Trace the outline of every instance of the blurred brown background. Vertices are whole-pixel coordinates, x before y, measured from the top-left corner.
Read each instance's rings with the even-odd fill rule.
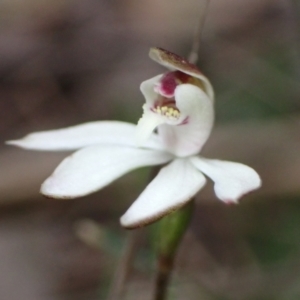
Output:
[[[67,153],[44,153],[25,151],[3,145],[5,140],[19,138],[29,132],[63,127],[93,120],[117,119],[136,123],[140,115],[143,98],[139,90],[139,83],[165,70],[147,58],[150,46],[159,46],[184,56],[189,54],[194,29],[203,3],[195,0],[181,1],[168,0],[140,1],[136,0],[114,1],[92,0],[1,0],[0,5],[0,134],[2,140],[0,178],[0,300],[105,299],[127,234],[118,225],[119,217],[142,190],[148,177],[148,170],[144,169],[129,174],[98,193],[82,199],[63,201],[46,199],[38,194],[40,184]],[[263,188],[244,198],[240,205],[228,207],[215,199],[210,184],[199,194],[196,211],[191,228],[180,250],[169,299],[300,300],[300,178],[300,100],[300,25],[299,20],[300,6],[297,0],[211,0],[204,29],[198,65],[211,80],[216,91],[216,127],[203,152],[205,156],[243,162],[255,168],[263,178]],[[141,241],[137,259],[128,282],[125,299],[150,299],[155,264],[146,233]],[[87,238],[79,234],[86,219],[96,221],[97,246],[85,243]]]

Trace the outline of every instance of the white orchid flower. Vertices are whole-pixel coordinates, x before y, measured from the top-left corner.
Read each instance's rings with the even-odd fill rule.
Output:
[[[84,196],[99,190],[131,170],[145,166],[165,165],[121,218],[121,225],[127,228],[133,228],[151,223],[185,204],[192,199],[195,195],[206,183],[205,175],[214,180],[214,189],[217,197],[226,203],[236,203],[241,196],[260,187],[261,181],[257,173],[251,167],[238,163],[204,158],[198,155],[209,136],[213,126],[214,116],[214,96],[212,87],[209,81],[196,67],[177,55],[159,48],[151,48],[150,57],[170,70],[166,73],[145,81],[141,85],[141,90],[145,98],[144,113],[137,126],[129,123],[114,121],[105,121],[93,122],[63,129],[33,133],[26,136],[21,140],[9,141],[8,144],[15,145],[26,149],[59,151],[60,150],[77,150],[74,154],[64,159],[54,172],[41,186],[41,193],[49,197],[66,199]]]

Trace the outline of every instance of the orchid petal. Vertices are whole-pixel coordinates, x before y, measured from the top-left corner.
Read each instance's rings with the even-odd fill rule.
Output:
[[[145,225],[153,222],[174,210],[179,208],[185,204],[205,185],[206,179],[187,159],[177,159],[162,169],[138,198],[121,218],[121,225],[127,228],[133,228]]]
[[[150,107],[153,105],[158,96],[158,95],[154,88],[156,84],[158,84],[162,77],[163,77],[163,73],[152,78],[142,82],[140,86],[140,89],[145,98],[146,102],[146,104]]]
[[[7,144],[18,146],[26,149],[41,150],[47,151],[48,150],[54,151],[71,150],[98,144],[115,145],[132,146],[136,146],[135,136],[136,126],[130,123],[115,121],[101,121],[99,122],[92,122],[66,128],[33,133],[26,136],[22,139],[7,142]],[[152,134],[151,137],[143,146],[151,149],[163,149],[156,134]]]
[[[104,187],[131,170],[144,166],[159,165],[168,161],[173,157],[169,154],[164,152],[126,147],[114,146],[93,146],[82,149],[76,152],[62,161],[51,176],[44,182],[41,188],[41,193],[47,196],[55,198],[74,198],[86,195],[96,191]]]
[[[159,125],[165,122],[164,118],[160,115],[153,112],[149,110],[145,109],[142,117],[138,122],[138,123],[136,127],[136,141],[138,146],[143,146],[148,140],[151,135],[158,125]],[[161,145],[160,143],[161,147],[163,147],[162,143]]]
[[[245,194],[258,188],[261,186],[261,180],[259,176],[254,169],[250,168],[250,167],[240,163],[219,160],[207,159],[197,157],[193,157],[190,159],[196,168],[197,168],[213,180],[215,183],[214,189],[216,194],[219,199],[227,203],[237,203],[240,197]]]
[[[183,84],[176,87],[175,92],[176,105],[179,110],[181,115],[185,119],[182,123],[176,126],[165,124],[158,126],[158,133],[162,140],[168,150],[178,156],[187,156],[196,154],[200,151],[210,135],[213,126],[214,118],[214,109],[212,100],[199,88],[191,84]]]

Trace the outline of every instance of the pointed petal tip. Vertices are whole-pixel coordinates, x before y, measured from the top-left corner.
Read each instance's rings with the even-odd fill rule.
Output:
[[[231,206],[239,204],[239,199],[227,199],[222,201],[229,206]]]
[[[152,223],[164,216],[164,214],[149,215],[145,216],[138,215],[135,213],[133,213],[129,210],[128,209],[122,217],[121,215],[120,222],[121,226],[127,229],[134,229],[143,227]]]
[[[6,145],[10,145],[19,147],[24,149],[35,150],[47,150],[47,148],[43,147],[42,148],[37,144],[37,140],[36,138],[38,135],[38,133],[31,133],[27,135],[20,139],[14,140],[10,140],[5,142]],[[48,140],[49,142],[49,139]]]
[[[155,177],[138,198],[129,208],[121,218],[120,222],[123,227],[130,229],[146,226],[171,213],[179,209],[191,200],[198,191],[205,185],[206,181],[205,177],[189,163],[189,161],[185,159],[177,159],[168,165],[162,168],[156,177]]]
[[[52,178],[50,177],[43,182],[40,188],[40,193],[44,196],[48,198],[55,199],[60,199],[63,198],[55,193],[55,188],[53,192],[53,189]]]
[[[143,227],[150,225],[155,222],[168,215],[179,209],[187,203],[182,203],[184,204],[177,205],[162,212],[154,215],[148,215],[147,217],[137,218],[133,215],[127,212],[120,218],[120,223],[123,228],[128,229],[135,229]]]
[[[51,177],[47,178],[42,184],[40,189],[40,193],[47,198],[61,200],[65,200],[74,199],[85,195],[73,195],[69,193],[68,193],[62,189],[53,177],[52,175]]]
[[[248,189],[243,191],[241,191],[238,193],[237,193],[235,197],[224,199],[219,195],[217,195],[219,199],[225,203],[226,204],[231,206],[239,204],[240,200],[244,197],[252,193],[261,187],[262,183],[260,178],[258,174],[254,171],[257,178],[256,179],[257,181],[253,183],[251,187],[248,187]]]
[[[5,141],[6,146],[7,145],[10,145],[22,147],[22,140],[8,140],[10,141]]]
[[[85,147],[89,147],[95,145],[106,145],[135,146],[134,136],[136,128],[136,125],[130,123],[118,121],[95,121],[64,128],[31,133],[17,140],[6,141],[6,144],[20,147],[26,149],[45,151],[64,151],[77,150]],[[158,148],[157,142],[151,140],[147,147],[148,148]]]
[[[159,60],[160,58],[159,56],[160,52],[160,48],[158,47],[151,47],[149,50],[149,57],[155,61]]]
[[[19,147],[19,148],[31,150],[46,150],[42,148],[43,149],[36,148],[32,142],[32,140],[30,135],[28,135],[23,138],[18,140],[10,140],[5,142],[6,145]]]
[[[222,201],[226,203],[238,203],[239,199],[243,196],[260,188],[262,183],[260,177],[256,171],[252,168],[246,165],[239,163],[227,161],[211,159],[207,159],[198,157],[193,157],[191,160],[195,167],[212,179],[214,182],[214,188],[216,196]]]
[[[125,213],[120,219],[120,225],[124,228],[130,230],[140,228],[144,226],[145,225],[141,222],[134,222],[134,221],[132,222]]]
[[[166,215],[172,212],[173,210],[172,211],[150,217],[138,219],[133,219],[135,218],[131,216],[126,213],[120,218],[120,223],[123,228],[128,229],[135,229],[144,227],[153,223],[156,221],[157,221]]]
[[[45,198],[55,200],[70,200],[75,199],[75,197],[61,196],[59,196],[51,194],[47,194],[40,191],[40,195],[41,193]]]
[[[240,200],[244,197],[248,195],[253,193],[254,192],[262,186],[262,182],[260,176],[253,170],[256,173],[253,173],[254,177],[256,177],[256,183],[254,179],[254,181],[251,187],[250,187],[242,193],[238,194],[235,198],[223,200],[224,199],[220,199],[224,202],[229,205],[234,205],[239,204]]]

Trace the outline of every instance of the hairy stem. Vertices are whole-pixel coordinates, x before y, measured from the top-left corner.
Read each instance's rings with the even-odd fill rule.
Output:
[[[158,223],[157,228],[157,234],[155,240],[157,252],[157,270],[155,291],[154,300],[165,300],[167,296],[167,291],[172,273],[174,264],[174,261],[178,247],[179,246],[191,220],[192,214],[194,207],[194,201],[192,200],[186,205],[180,209],[166,216]]]
[[[204,25],[207,13],[208,7],[210,0],[203,0],[201,4],[200,13],[198,20],[198,22],[195,28],[192,44],[191,51],[188,58],[189,62],[196,64],[198,60],[198,56],[200,45],[201,35]]]

